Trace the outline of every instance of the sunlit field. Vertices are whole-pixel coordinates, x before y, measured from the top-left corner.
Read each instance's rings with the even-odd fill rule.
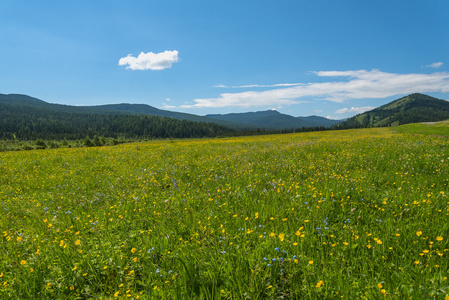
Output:
[[[449,237],[448,182],[449,142],[447,137],[401,133],[383,128],[220,139],[160,141],[94,148],[72,148],[0,153],[0,225],[2,236],[0,247],[0,299],[190,299],[411,299],[444,299],[449,291]]]

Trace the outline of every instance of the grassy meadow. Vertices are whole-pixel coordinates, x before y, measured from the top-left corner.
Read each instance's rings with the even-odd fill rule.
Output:
[[[0,246],[0,299],[338,299],[445,299],[449,293],[449,198],[449,141],[447,137],[395,131],[388,128],[379,128],[220,139],[157,141],[106,147],[50,149],[0,153],[0,227],[2,236]]]

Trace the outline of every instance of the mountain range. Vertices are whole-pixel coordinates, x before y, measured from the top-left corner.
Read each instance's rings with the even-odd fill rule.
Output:
[[[275,110],[264,111],[241,113],[219,114],[210,114],[205,116],[215,120],[229,121],[227,122],[246,124],[259,128],[280,130],[285,129],[307,127],[330,127],[342,121],[340,120],[333,120],[318,116],[299,117],[295,117],[285,114],[283,114]]]
[[[127,103],[92,106],[74,106],[48,103],[42,100],[25,95],[13,94],[0,94],[0,139],[34,139],[39,138],[56,139],[65,138],[78,139],[93,135],[110,137],[137,138],[162,138],[171,137],[178,138],[238,135],[254,132],[287,132],[306,128],[314,130],[327,128],[336,129],[367,127],[392,126],[418,122],[431,122],[449,119],[449,102],[422,94],[411,94],[374,109],[345,120],[330,120],[320,116],[295,117],[272,110],[245,113],[213,114],[202,116],[159,109],[145,104],[131,104]]]
[[[145,115],[174,118],[174,119],[198,122],[214,123],[238,130],[243,129],[248,130],[257,129],[278,130],[307,127],[330,127],[340,122],[342,120],[332,120],[322,117],[317,116],[301,117],[295,117],[273,110],[243,113],[234,113],[222,115],[218,114],[202,116],[159,109],[145,104],[131,104],[127,103],[92,106],[73,106],[48,103],[42,100],[25,95],[16,94],[0,95],[0,104],[6,104],[23,107],[29,109],[35,109],[40,111],[73,113],[78,114],[114,114]]]

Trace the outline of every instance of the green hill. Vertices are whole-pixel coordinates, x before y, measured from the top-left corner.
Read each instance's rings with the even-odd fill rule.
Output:
[[[133,113],[105,107],[81,107],[53,104],[31,97],[23,95],[0,95],[0,139],[17,139],[21,140],[50,139],[54,140],[71,139],[83,139],[87,136],[99,136],[130,139],[143,138],[170,138],[210,137],[226,135],[234,135],[236,131],[227,127],[210,122],[198,122],[165,117]]]
[[[439,99],[423,94],[416,93],[401,98],[367,112],[357,115],[342,122],[336,125],[335,128],[377,127],[390,126],[394,126],[411,123],[424,122],[434,122],[449,119],[449,101]]]

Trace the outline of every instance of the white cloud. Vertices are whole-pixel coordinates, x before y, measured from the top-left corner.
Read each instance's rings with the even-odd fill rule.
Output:
[[[170,98],[166,98],[165,101],[170,102],[172,100]]]
[[[257,84],[247,85],[231,86],[227,86],[223,84],[217,84],[213,87],[220,88],[258,88],[277,87],[286,87],[302,85],[301,83],[282,83],[278,84],[273,84],[267,85]]]
[[[258,88],[275,87],[286,87],[302,85],[301,83],[281,83],[279,84],[264,85],[256,84],[250,85],[232,86],[232,88]]]
[[[135,70],[162,70],[167,68],[171,68],[172,64],[179,61],[178,55],[178,51],[174,50],[175,51],[166,51],[159,53],[148,52],[148,53],[141,52],[138,57],[134,57],[129,53],[127,57],[120,58],[119,63],[120,66],[127,65],[126,69]]]
[[[190,104],[182,105],[181,108],[203,108],[207,107],[212,108],[232,106],[246,107],[267,105],[271,106],[278,105],[288,105],[300,103],[305,101],[294,101],[290,99],[284,98],[282,90],[270,90],[268,91],[260,92],[250,91],[238,93],[224,93],[220,95],[220,98],[194,99],[195,104]]]
[[[215,108],[232,106],[239,107],[289,105],[307,102],[311,101],[300,101],[297,99],[306,98],[309,100],[325,100],[340,103],[350,99],[381,99],[392,96],[415,93],[438,92],[449,92],[449,73],[445,72],[441,72],[430,74],[400,74],[383,72],[378,70],[356,70],[352,71],[319,71],[313,73],[320,77],[335,77],[333,81],[315,83],[297,84],[293,86],[283,87],[279,84],[275,85],[281,87],[262,91],[247,91],[235,93],[222,93],[219,97],[199,99],[194,99],[194,104],[183,105],[181,108]]]
[[[437,62],[433,63],[425,66],[428,68],[434,68],[436,69],[441,67],[445,64],[442,62]]]
[[[358,114],[375,109],[377,107],[367,106],[365,107],[355,107],[339,109],[340,110],[335,111],[336,114],[350,114],[348,113],[355,114],[353,113]]]

